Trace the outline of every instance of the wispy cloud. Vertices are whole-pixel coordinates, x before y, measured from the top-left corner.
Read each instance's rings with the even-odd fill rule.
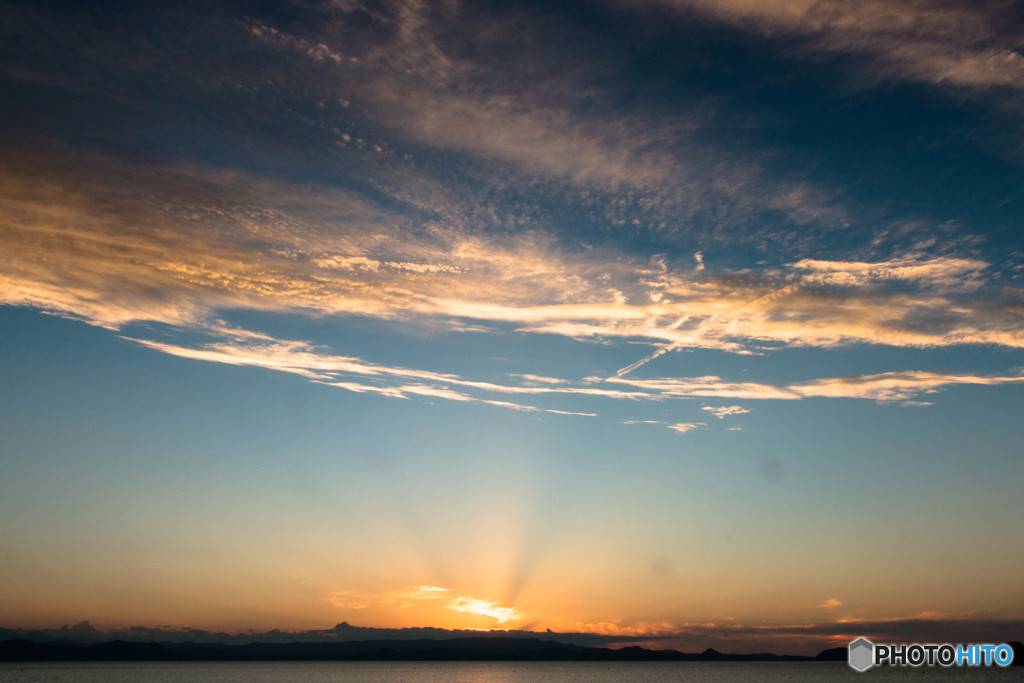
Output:
[[[811,398],[849,398],[922,405],[916,398],[959,385],[993,386],[1024,383],[1024,375],[984,375],[913,371],[905,371],[843,377],[829,377],[785,385],[728,381],[716,376],[637,379],[614,375],[608,378],[590,377],[577,381],[554,378],[522,385],[468,379],[460,375],[376,364],[355,357],[332,355],[326,349],[301,341],[276,340],[254,333],[255,340],[246,338],[247,334],[230,328],[236,339],[191,347],[128,337],[124,338],[167,354],[189,359],[260,368],[294,374],[325,385],[359,393],[372,393],[402,399],[414,397],[461,402],[475,402],[523,411],[594,417],[594,412],[537,406],[496,398],[492,395],[644,401],[657,401],[702,398],[725,398],[755,400],[797,400]],[[700,408],[720,419],[751,412],[740,405],[706,406]],[[683,433],[706,425],[697,422],[665,423],[658,420],[630,420],[626,424],[663,424]],[[631,390],[618,389],[623,384]]]
[[[637,379],[614,377],[609,378],[605,381],[614,384],[623,384],[662,398],[726,398],[749,399],[777,399],[790,400],[802,398],[799,394],[786,388],[755,382],[731,382],[715,376],[704,376],[691,378],[671,378]]]
[[[537,193],[537,179],[543,179],[546,190],[615,226],[643,225],[645,230],[666,233],[700,233],[710,239],[720,239],[715,230],[697,230],[699,220],[726,213],[748,219],[770,210],[796,225],[836,227],[849,224],[850,216],[831,191],[804,177],[781,177],[768,171],[773,154],[750,148],[741,150],[710,144],[702,132],[716,121],[715,105],[709,101],[665,114],[654,108],[621,107],[616,90],[597,86],[602,80],[617,81],[625,76],[623,65],[606,51],[576,43],[582,52],[569,55],[555,47],[568,25],[552,30],[552,18],[542,11],[520,8],[512,21],[505,13],[454,4],[441,8],[401,2],[401,10],[385,11],[369,3],[357,9],[378,28],[372,45],[347,22],[349,8],[326,12],[318,29],[304,32],[258,23],[249,24],[246,32],[274,53],[309,63],[311,69],[297,68],[293,78],[303,86],[302,95],[328,101],[358,100],[378,138],[413,148],[422,159],[424,150],[471,157],[478,175],[471,183]],[[449,164],[439,171],[426,159],[414,172],[407,168],[381,183],[403,201],[459,221],[468,213],[500,222],[522,222],[525,216],[505,213],[499,206],[478,204],[479,190],[458,193],[470,211],[452,211],[451,180],[465,181]],[[745,232],[730,234],[729,241],[782,237],[761,230],[755,238]],[[352,146],[350,133],[335,133],[342,148]],[[523,72],[533,74],[529,88],[520,87]],[[524,52],[517,47],[528,40],[535,48]],[[551,35],[551,47],[537,37]],[[439,175],[428,180],[421,172]]]
[[[704,423],[675,423],[673,424],[667,424],[668,428],[679,433],[685,433],[705,426]]]
[[[557,390],[528,387],[507,386],[466,380],[456,375],[377,365],[355,358],[328,354],[306,342],[290,341],[274,341],[269,343],[262,339],[256,345],[243,342],[215,343],[195,348],[126,337],[125,339],[168,354],[184,358],[242,366],[250,366],[296,374],[326,385],[358,393],[374,393],[395,398],[407,398],[414,396],[461,402],[476,402],[517,410],[593,417],[594,413],[541,408],[513,402],[481,398],[451,389],[450,385],[465,386],[500,393],[520,393],[524,394],[580,392],[601,395],[599,391],[584,388]],[[344,375],[368,378],[391,383],[385,384],[370,384],[337,378]],[[411,379],[420,381],[416,383],[405,383]]]
[[[985,633],[1002,643],[1019,623],[1015,618],[987,619],[974,615],[970,617],[950,616],[934,613],[925,613],[908,617],[840,619],[828,622],[767,626],[745,625],[736,623],[684,626],[678,630],[677,635],[688,634],[692,635],[717,633],[722,636],[759,635],[800,635],[833,636],[846,639],[860,636],[904,639],[910,637],[916,637],[926,641],[935,639],[939,642],[957,642],[975,640],[975,634]]]
[[[753,400],[840,396],[907,402],[951,385],[1015,383],[1015,377],[902,373],[775,384],[707,376],[634,379],[672,351],[701,348],[745,355],[799,347],[834,349],[859,343],[925,349],[974,344],[1024,349],[1024,294],[983,258],[925,245],[872,260],[834,256],[767,262],[744,268],[718,268],[706,249],[668,256],[563,240],[545,225],[452,195],[427,167],[395,162],[373,167],[373,192],[172,163],[136,163],[57,143],[32,149],[12,147],[0,164],[0,303],[35,308],[117,331],[136,324],[129,337],[155,351],[192,359],[287,372],[350,391],[405,398],[485,403],[520,410],[589,415],[593,412],[519,403],[515,396],[597,398],[638,401],[695,398]],[[396,29],[384,43],[345,42],[347,10],[328,16],[321,28],[289,31],[255,19],[244,21],[245,40],[269,54],[289,53],[329,70],[302,77],[303,96],[351,105],[347,82],[334,69],[349,69],[365,110],[379,116],[377,134],[428,150],[470,154],[495,167],[520,169],[507,177],[514,193],[541,178],[574,185],[572,205],[618,206],[620,191],[653,205],[659,192],[701,196],[705,165],[700,154],[680,154],[700,137],[701,114],[684,123],[645,122],[640,135],[614,107],[584,117],[578,98],[602,98],[599,88],[575,90],[576,82],[518,96],[492,84],[493,61],[442,45],[438,17],[412,3],[375,18]],[[632,361],[596,381],[546,377],[524,366],[510,384],[372,363],[305,342],[281,340],[224,325],[220,320],[228,310],[368,317],[476,333],[554,335],[580,343],[644,342]],[[888,10],[877,3],[813,5],[794,1],[775,5],[731,1],[707,10],[728,19],[825,35],[882,34]],[[707,153],[729,168],[710,183],[733,202],[754,184],[775,203],[805,213],[820,202],[813,185],[764,184],[758,172]],[[914,2],[898,12],[895,33],[922,31],[941,36],[951,18]],[[203,335],[209,343],[171,343],[153,331],[155,322]],[[683,198],[665,195],[677,217],[686,215]],[[479,182],[462,180],[460,192],[470,197]],[[491,230],[478,229],[472,219],[485,214]],[[924,19],[925,28],[914,29],[907,17]]]
[[[326,598],[328,602],[336,607],[343,609],[361,610],[369,607],[372,603],[367,597],[351,590],[336,590],[329,593]]]
[[[990,266],[987,262],[976,259],[951,257],[925,258],[913,255],[894,258],[884,262],[835,261],[804,259],[792,264],[792,268],[807,274],[802,277],[803,282],[844,287],[852,287],[879,284],[888,281],[901,281],[918,283],[925,287],[958,291],[967,291],[980,287],[983,283],[983,272]]]
[[[513,323],[522,331],[587,339],[646,339],[659,345],[654,353],[619,371],[623,375],[675,348],[709,348],[746,353],[781,345],[833,347],[856,342],[916,347],[982,344],[1024,347],[1024,323],[1016,290],[989,287],[989,264],[979,259],[913,253],[880,262],[801,260],[781,268],[736,272],[669,268],[663,260],[639,263],[611,250],[571,255],[540,234],[485,238],[453,230],[401,232],[402,215],[381,211],[356,196],[277,185],[271,188],[254,179],[179,169],[152,169],[141,181],[154,192],[165,183],[185,192],[160,201],[118,200],[86,185],[72,192],[55,181],[9,174],[0,197],[3,250],[0,302],[37,307],[114,329],[137,320],[188,326],[207,323],[222,308],[352,314],[480,325]],[[235,202],[194,205],[210,185]],[[108,171],[112,183],[120,172],[115,163]],[[269,218],[253,222],[253,213]],[[329,232],[317,220],[330,222]],[[183,213],[178,204],[194,207]]]
[[[908,401],[923,394],[933,394],[947,387],[957,385],[971,385],[992,386],[1006,384],[1016,384],[1024,382],[1024,376],[984,376],[948,374],[918,371],[907,371],[849,377],[825,378],[806,383],[790,385],[790,389],[806,397],[828,397],[865,398],[880,401]]]
[[[907,371],[858,376],[825,378],[782,386],[748,382],[731,383],[714,376],[691,378],[655,379],[640,380],[612,377],[607,382],[626,384],[662,398],[704,397],[791,400],[814,397],[869,399],[879,401],[907,401],[923,394],[933,394],[951,386],[964,385],[992,386],[1024,382],[1024,375],[993,376],[915,371]],[[720,418],[726,415],[750,412],[737,406],[722,409],[703,407]],[[720,410],[728,411],[718,416]]]
[[[718,407],[706,406],[701,409],[706,411],[720,419],[730,416],[748,413],[750,412],[749,410],[740,406],[724,406]]]
[[[857,52],[875,57],[877,76],[974,87],[1024,87],[1024,59],[1019,50],[1021,32],[1012,3],[936,2],[913,1],[896,3],[877,0],[851,3],[840,0],[784,0],[780,2],[761,2],[745,0],[665,0],[669,5],[695,8],[724,20],[751,28],[770,36],[804,36],[810,49],[831,52]]]

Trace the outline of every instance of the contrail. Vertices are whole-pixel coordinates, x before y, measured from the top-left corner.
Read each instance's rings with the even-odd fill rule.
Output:
[[[616,371],[615,376],[620,378],[645,364],[669,351],[676,347],[678,343],[658,349],[656,352]]]
[[[620,378],[653,360],[684,345],[687,340],[700,336],[701,332],[722,320],[727,320],[741,312],[775,300],[799,288],[796,284],[791,284],[764,295],[737,308],[725,315],[708,318],[697,326],[686,338],[662,347],[650,355],[618,370],[614,376]],[[676,329],[690,317],[684,316],[667,328],[667,330]]]
[[[679,342],[676,342],[671,345],[660,348],[651,355],[641,359],[625,367],[618,370],[615,374],[616,377],[621,377],[629,373],[654,359],[675,348],[678,348]],[[691,317],[689,315],[684,315],[665,329],[670,330],[677,329]]]

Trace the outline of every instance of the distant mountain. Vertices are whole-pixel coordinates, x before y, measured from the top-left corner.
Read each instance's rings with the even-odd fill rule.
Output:
[[[296,634],[288,634],[293,639],[286,642],[226,642],[105,639],[97,642],[98,631],[85,624],[56,631],[63,637],[52,637],[49,632],[36,632],[34,637],[24,637],[25,632],[0,629],[0,661],[398,661],[728,661],[847,662],[847,647],[828,648],[815,656],[781,655],[772,653],[728,654],[709,648],[699,653],[687,653],[671,650],[654,650],[633,646],[616,649],[560,642],[561,634],[517,632],[512,636],[498,632],[475,633],[472,637],[460,636],[461,632],[438,629],[366,629],[342,623],[335,627],[351,637],[381,631],[392,637],[396,632],[440,632],[444,637],[380,638],[295,641]],[[1014,665],[1024,665],[1024,645],[1018,641],[1010,641],[1014,654]]]
[[[222,661],[229,660],[260,661],[343,661],[348,660],[405,661],[838,661],[833,650],[827,650],[816,657],[780,655],[768,653],[740,655],[720,653],[710,649],[696,655],[669,650],[651,650],[635,646],[617,649],[580,646],[536,638],[478,637],[467,638],[394,640],[390,639],[337,642],[254,643],[250,644],[129,642],[118,640],[101,643],[52,642],[40,643],[21,638],[0,642],[0,661]]]
[[[389,640],[442,640],[472,638],[542,638],[565,644],[595,646],[657,640],[657,636],[616,636],[588,633],[566,633],[505,630],[484,631],[476,630],[452,630],[432,627],[382,628],[355,626],[343,621],[332,628],[290,632],[276,629],[264,632],[227,633],[190,628],[159,628],[136,626],[100,632],[87,620],[74,625],[65,625],[57,629],[31,630],[0,628],[0,640],[24,639],[39,643],[52,642],[88,644],[118,640],[128,642],[197,643],[241,645],[255,643],[332,643],[354,641]]]

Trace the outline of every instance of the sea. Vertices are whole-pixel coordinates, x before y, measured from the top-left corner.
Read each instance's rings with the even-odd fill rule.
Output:
[[[405,682],[414,683],[596,683],[624,681],[634,682],[759,681],[871,681],[886,680],[915,681],[1024,681],[1024,667],[958,668],[925,667],[917,668],[875,668],[859,674],[842,662],[629,662],[608,663],[588,662],[174,662],[17,662],[0,664],[0,680],[4,683],[38,682],[115,683],[166,683],[184,681],[227,683],[295,682],[312,683],[343,681],[375,683]]]

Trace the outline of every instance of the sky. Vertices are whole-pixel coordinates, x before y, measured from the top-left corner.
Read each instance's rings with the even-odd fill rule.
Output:
[[[1013,1],[684,0],[499,2],[336,0],[125,1],[0,0],[0,564],[0,627],[46,629],[88,621],[95,629],[320,630],[337,625],[580,632],[686,650],[813,652],[860,637],[1000,643],[1024,632],[1024,497],[1024,11]]]

